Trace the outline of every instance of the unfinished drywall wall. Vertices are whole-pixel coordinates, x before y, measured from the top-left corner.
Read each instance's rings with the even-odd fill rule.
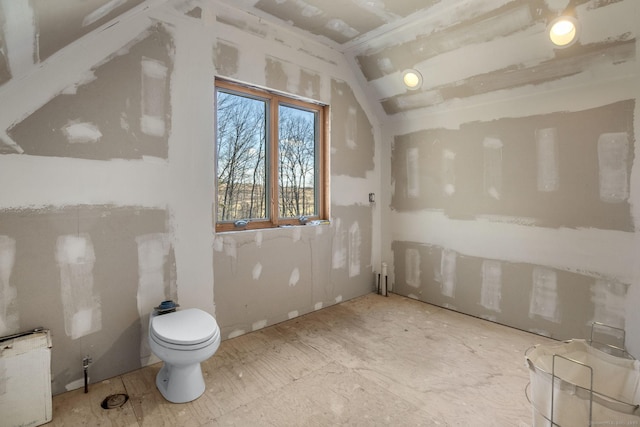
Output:
[[[39,59],[44,60],[55,52],[112,19],[141,3],[144,0],[90,0],[79,3],[72,0],[64,0],[53,3],[46,0],[34,0],[32,3],[35,25],[33,29],[37,28],[38,41],[37,46]]]
[[[396,292],[452,309],[533,332],[560,338],[590,336],[590,323],[597,321],[619,328],[625,327],[624,302],[630,285],[612,278],[596,277],[544,266],[472,257],[439,247],[405,242],[395,242],[393,248],[396,271]]]
[[[273,29],[248,16],[240,20],[230,11],[218,10],[216,20],[220,23],[213,60],[217,75],[273,90],[330,106],[330,125],[331,213],[330,224],[314,225],[267,230],[219,233],[215,236],[213,261],[215,281],[214,293],[223,337],[233,337],[367,293],[373,289],[374,225],[375,207],[366,202],[369,192],[376,191],[374,126],[369,118],[370,112],[357,88],[341,68],[345,64],[333,51],[317,46],[301,45],[292,37],[283,38],[283,34],[273,34]],[[352,193],[356,187],[359,194]]]
[[[8,134],[26,154],[45,156],[74,157],[104,160],[114,158],[139,159],[145,156],[168,158],[168,136],[170,131],[169,78],[171,73],[173,49],[170,35],[160,24],[144,32],[138,38],[96,67],[89,71],[83,80],[66,89],[26,118],[9,129]]]
[[[530,225],[549,227],[594,228],[633,231],[634,227],[629,202],[629,176],[634,155],[634,100],[627,100],[579,112],[562,112],[518,118],[507,118],[484,122],[465,123],[458,129],[430,129],[396,137],[391,163],[395,189],[391,206],[398,212],[431,209],[442,210],[447,217],[475,219],[491,216],[522,218]]]
[[[408,32],[400,45],[364,52],[357,58],[372,85],[387,95],[381,102],[388,115],[390,209],[388,218],[392,228],[389,239],[395,292],[526,330],[561,339],[589,337],[592,321],[627,329],[627,348],[637,357],[640,353],[640,335],[635,308],[638,304],[637,237],[638,210],[637,133],[640,116],[637,105],[640,79],[636,43],[640,11],[637,3],[623,0],[614,2],[566,2],[582,26],[579,41],[566,49],[553,48],[544,33],[545,12],[557,6],[549,2],[512,2],[494,10],[482,10],[482,4],[466,11],[476,18],[459,21],[462,9],[453,9],[433,17],[434,34]],[[405,91],[390,82],[401,68],[425,69],[423,88],[416,92]],[[621,22],[616,30],[605,22]]]
[[[307,41],[232,8],[204,1],[166,2],[162,1],[128,2],[91,1],[69,12],[68,28],[61,28],[60,14],[74,5],[66,1],[58,12],[45,2],[1,2],[3,17],[0,69],[6,56],[6,79],[0,87],[0,180],[6,183],[0,191],[0,336],[41,326],[53,331],[52,369],[54,394],[83,386],[82,358],[92,357],[89,375],[91,383],[158,361],[147,344],[148,316],[163,299],[174,299],[183,307],[197,307],[216,315],[224,339],[312,311],[371,291],[376,208],[366,202],[368,192],[379,192],[379,176],[375,165],[376,125],[345,59],[335,51]],[[214,235],[214,112],[213,81],[218,75],[335,106],[339,115],[349,110],[358,123],[331,129],[331,145],[358,168],[343,168],[332,185],[331,224]],[[29,27],[4,25],[8,15]],[[44,37],[52,38],[40,46],[31,42]],[[331,257],[334,246],[344,258]],[[336,86],[344,96],[332,97]]]
[[[0,234],[4,243],[2,252],[5,299],[6,308],[2,314],[0,336],[38,327],[51,328],[55,349],[52,353],[52,388],[58,392],[81,387],[83,383],[82,358],[87,354],[92,356],[91,376],[95,379],[106,378],[141,367],[140,352],[143,334],[138,305],[150,303],[144,294],[144,276],[139,274],[139,270],[150,269],[156,274],[152,286],[157,288],[162,296],[171,296],[170,283],[175,274],[175,267],[170,256],[160,257],[158,264],[150,264],[140,252],[137,240],[152,234],[166,234],[168,225],[167,212],[163,210],[106,206],[69,206],[64,208],[44,207],[37,209],[0,210]]]

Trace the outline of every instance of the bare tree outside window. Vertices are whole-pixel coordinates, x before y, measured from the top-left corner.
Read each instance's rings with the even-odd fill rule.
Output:
[[[300,224],[307,220],[327,218],[325,158],[324,127],[325,107],[289,98],[269,92],[249,88],[230,82],[216,81],[216,186],[217,192],[216,231],[232,230],[238,227],[258,228]]]
[[[266,102],[223,92],[218,92],[217,101],[217,170],[218,192],[218,218],[223,221],[241,219],[266,218],[266,167],[265,163],[266,135]]]
[[[316,120],[315,113],[287,106],[281,105],[279,109],[279,177],[280,217],[287,218],[315,215],[315,124]]]

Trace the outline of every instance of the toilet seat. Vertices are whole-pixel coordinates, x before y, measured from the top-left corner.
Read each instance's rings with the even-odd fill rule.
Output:
[[[150,336],[159,344],[165,347],[180,350],[193,350],[205,347],[218,339],[220,332],[219,328],[214,318],[209,314],[199,309],[192,308],[171,313],[152,317],[150,331]]]

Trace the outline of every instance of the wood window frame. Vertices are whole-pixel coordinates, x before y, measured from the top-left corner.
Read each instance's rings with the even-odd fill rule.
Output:
[[[287,95],[224,79],[215,78],[214,112],[215,120],[217,120],[217,88],[225,89],[232,92],[265,100],[269,109],[269,122],[267,139],[269,147],[267,180],[269,187],[267,205],[267,219],[251,219],[244,227],[238,227],[234,221],[218,221],[217,144],[217,133],[214,139],[215,148],[214,179],[215,192],[213,213],[216,232],[223,232],[262,229],[288,226],[303,225],[299,218],[279,218],[278,153],[278,125],[279,121],[278,108],[280,104],[314,111],[318,114],[316,143],[320,146],[315,150],[316,178],[315,186],[317,193],[317,215],[306,217],[307,221],[328,221],[330,217],[329,206],[330,208],[329,141],[329,106],[290,95]],[[214,124],[214,132],[217,132],[217,124]]]

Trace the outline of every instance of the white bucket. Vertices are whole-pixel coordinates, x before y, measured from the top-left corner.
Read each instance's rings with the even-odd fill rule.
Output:
[[[585,426],[640,426],[640,362],[614,356],[592,347],[584,340],[574,340],[556,345],[538,345],[525,356],[530,370],[531,390],[530,398],[533,408],[533,427],[557,425],[562,427]],[[552,372],[555,376],[552,388]]]

